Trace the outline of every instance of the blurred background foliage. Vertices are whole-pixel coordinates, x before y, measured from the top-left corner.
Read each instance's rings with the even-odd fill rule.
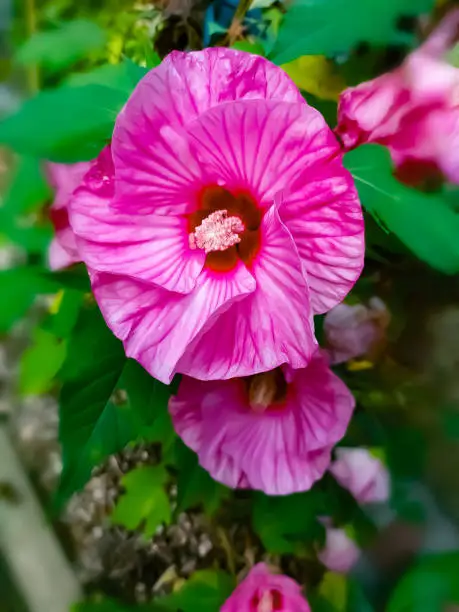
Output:
[[[93,158],[110,138],[115,118],[139,79],[173,49],[200,49],[205,43],[224,44],[263,55],[282,66],[333,127],[340,90],[393,68],[454,3],[429,0],[296,0],[289,4],[256,1],[252,6],[228,2],[95,0],[28,0],[16,3],[12,25],[2,44],[3,99],[8,99],[0,129],[3,198],[0,210],[0,245],[7,257],[0,273],[0,332],[7,347],[22,328],[20,367],[13,384],[12,398],[59,397],[59,439],[62,446],[62,476],[43,495],[44,506],[59,526],[68,503],[83,504],[100,473],[112,479],[112,498],[103,500],[99,518],[87,521],[118,545],[132,544],[136,556],[132,568],[101,572],[85,582],[88,600],[74,606],[76,612],[121,611],[130,609],[216,612],[233,588],[240,570],[265,557],[306,585],[314,612],[436,612],[453,611],[445,606],[459,603],[459,378],[459,248],[458,193],[452,186],[423,191],[408,188],[394,178],[387,150],[377,145],[365,145],[346,155],[345,164],[353,174],[366,212],[366,267],[348,302],[366,302],[375,294],[385,301],[392,315],[385,349],[374,361],[352,361],[336,369],[357,398],[357,411],[342,445],[376,447],[387,461],[392,477],[392,497],[387,507],[365,511],[328,475],[307,493],[272,499],[260,493],[232,492],[215,482],[198,465],[196,457],[175,437],[166,406],[172,390],[152,379],[140,366],[125,357],[121,344],[110,334],[91,296],[87,276],[82,265],[53,275],[46,268],[46,255],[52,231],[47,212],[52,196],[43,161],[73,162]],[[323,514],[349,530],[365,552],[364,559],[350,578],[330,572],[317,562],[316,553],[324,543]],[[171,547],[177,523],[200,520],[213,549],[187,571],[183,559],[159,558],[149,548]],[[234,11],[242,11],[243,29],[234,27]],[[109,463],[114,456],[121,467],[112,478]],[[148,592],[135,590],[142,583]]]

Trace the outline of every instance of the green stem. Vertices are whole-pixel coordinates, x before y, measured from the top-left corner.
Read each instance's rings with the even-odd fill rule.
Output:
[[[236,21],[242,22],[251,5],[253,0],[239,0],[238,6],[237,6],[233,20],[238,20]]]
[[[37,22],[37,18],[35,0],[25,0],[25,20],[27,37],[29,38],[36,32]],[[29,93],[33,94],[37,92],[39,88],[39,73],[38,66],[30,66],[27,70],[27,82]]]

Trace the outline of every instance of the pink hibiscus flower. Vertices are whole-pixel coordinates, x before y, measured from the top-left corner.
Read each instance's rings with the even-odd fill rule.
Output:
[[[254,566],[246,578],[237,588],[221,608],[221,612],[310,612],[310,607],[302,594],[300,585],[290,578],[284,575],[273,574],[263,562]]]
[[[175,429],[187,445],[198,454],[200,463],[215,479],[232,488],[249,488],[261,490],[270,495],[282,495],[308,490],[324,473],[329,465],[331,449],[344,435],[355,404],[354,398],[346,386],[328,367],[326,361],[318,352],[306,369],[293,370],[287,366],[270,372],[243,379],[234,379],[227,381],[199,381],[189,378],[182,379],[177,396],[170,398],[169,407]]]
[[[68,206],[73,193],[80,183],[90,164],[89,162],[82,162],[68,165],[48,162],[46,168],[49,182],[55,191],[55,197],[50,210],[50,218],[55,230],[55,235],[49,247],[48,260],[50,268],[54,270],[63,268],[80,261],[75,237],[69,223]]]
[[[306,103],[285,72],[262,58],[234,50],[213,48],[191,53],[173,52],[141,81],[117,119],[112,142],[113,164],[105,151],[73,201],[71,220],[83,258],[90,270],[95,297],[110,328],[123,341],[127,355],[139,361],[155,378],[168,383],[177,371],[201,379],[224,379],[267,371],[285,363],[297,368],[307,365],[316,347],[311,315],[330,309],[345,296],[361,272],[364,251],[362,214],[352,179],[343,167],[339,145],[320,114]]]
[[[371,452],[363,448],[338,448],[336,451],[336,459],[330,467],[330,471],[343,488],[347,488],[360,504],[381,502],[385,502],[389,499],[390,493],[390,479],[389,472],[380,459],[372,455]]]
[[[459,9],[449,14],[421,47],[407,57],[402,66],[373,80],[345,90],[340,97],[337,132],[347,150],[366,142],[375,142],[388,146],[401,179],[409,183],[416,184],[425,180],[426,176],[434,178],[442,174],[452,182],[459,183],[459,156],[452,153],[459,150],[459,69],[448,63],[446,54],[458,39],[459,25]]]

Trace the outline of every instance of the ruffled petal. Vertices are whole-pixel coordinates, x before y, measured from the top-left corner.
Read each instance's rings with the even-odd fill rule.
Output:
[[[185,353],[178,366],[178,371],[203,380],[232,378],[238,376],[246,376],[269,370],[286,363],[295,368],[305,367],[310,360],[317,346],[314,335],[308,288],[304,279],[300,261],[290,235],[280,220],[275,205],[264,216],[262,224],[261,249],[249,270],[256,281],[256,290],[243,301],[237,301],[220,316],[206,333],[195,340]]]
[[[405,113],[410,109],[410,94],[404,82],[404,77],[401,70],[395,70],[370,81],[362,83],[357,86],[346,89],[340,96],[338,110],[338,125],[335,132],[341,137],[346,150],[368,141],[374,141],[392,135],[399,129]]]
[[[66,208],[72,195],[76,188],[80,185],[85,174],[89,169],[91,162],[80,162],[73,164],[65,164],[49,162],[45,165],[46,174],[50,184],[55,191],[55,195],[52,207],[56,209]]]
[[[340,156],[335,159],[315,168],[313,173],[305,169],[291,189],[282,192],[279,211],[282,219],[292,236],[307,275],[307,280],[311,295],[311,301],[314,314],[319,314],[330,310],[346,296],[358,278],[363,267],[365,247],[363,213],[351,175],[343,168]]]
[[[297,88],[283,71],[263,58],[233,50],[213,48],[191,53],[172,52],[159,66],[148,73],[137,86],[117,120],[113,137],[113,148],[117,177],[117,206],[124,210],[131,209],[138,213],[157,212],[164,214],[182,214],[192,209],[199,184],[200,171],[198,162],[189,150],[186,135],[186,126],[197,117],[215,105],[243,98],[279,99],[291,102],[301,102],[302,98]]]
[[[281,495],[307,490],[323,475],[330,463],[331,448],[344,434],[354,406],[354,399],[343,383],[330,371],[322,358],[318,355],[308,368],[295,371],[292,384],[287,394],[286,404],[260,413],[253,411],[248,404],[247,390],[241,378],[224,381],[206,382],[184,378],[176,398],[171,398],[169,406],[175,428],[184,441],[198,453],[200,463],[217,480],[231,487],[248,487],[261,490],[268,494]]]
[[[277,192],[286,185],[292,185],[305,170],[313,181],[315,174],[315,168],[339,153],[339,146],[332,132],[318,112],[304,102],[300,104],[292,104],[275,100],[243,100],[212,108],[189,126],[189,135],[194,145],[194,152],[204,170],[205,179],[209,184],[217,183],[235,191],[242,189],[250,191],[257,202],[266,207],[271,205]]]
[[[83,185],[75,193],[72,199],[70,209],[71,225],[78,239],[78,247],[82,257],[89,268],[102,272],[128,276],[138,280],[154,283],[168,290],[188,294],[194,287],[205,261],[205,254],[201,251],[194,251],[189,248],[188,235],[189,229],[186,217],[154,215],[150,214],[141,216],[123,214],[111,205],[114,194],[114,172],[108,148],[93,165],[84,180]]]
[[[171,381],[176,370],[177,363],[191,341],[212,324],[213,318],[218,317],[219,311],[229,307],[232,303],[245,297],[255,290],[255,281],[242,263],[232,271],[223,275],[216,275],[206,270],[201,274],[194,290],[186,296],[124,277],[91,271],[92,286],[97,301],[107,323],[115,335],[123,341],[127,356],[135,359],[154,377],[167,384]]]
[[[290,384],[294,390],[295,401],[301,408],[297,418],[297,427],[301,422],[301,429],[304,434],[304,443],[309,451],[319,450],[325,447],[332,447],[344,436],[355,406],[355,400],[351,392],[339,377],[335,375],[329,367],[325,358],[318,353],[308,366],[300,372],[290,371],[291,380]]]

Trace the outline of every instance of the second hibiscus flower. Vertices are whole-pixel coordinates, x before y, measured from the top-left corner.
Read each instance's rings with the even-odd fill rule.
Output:
[[[107,149],[95,163],[72,200],[70,214],[81,256],[90,270],[95,296],[110,328],[123,341],[127,355],[136,359],[155,377],[168,384],[177,371],[203,380],[249,376],[287,364],[294,368],[306,367],[316,349],[312,315],[327,311],[343,299],[361,272],[364,250],[362,213],[352,178],[343,167],[339,145],[321,115],[304,101],[296,87],[283,71],[262,58],[233,50],[213,48],[194,53],[173,53],[140,82],[117,120],[110,153]]]

